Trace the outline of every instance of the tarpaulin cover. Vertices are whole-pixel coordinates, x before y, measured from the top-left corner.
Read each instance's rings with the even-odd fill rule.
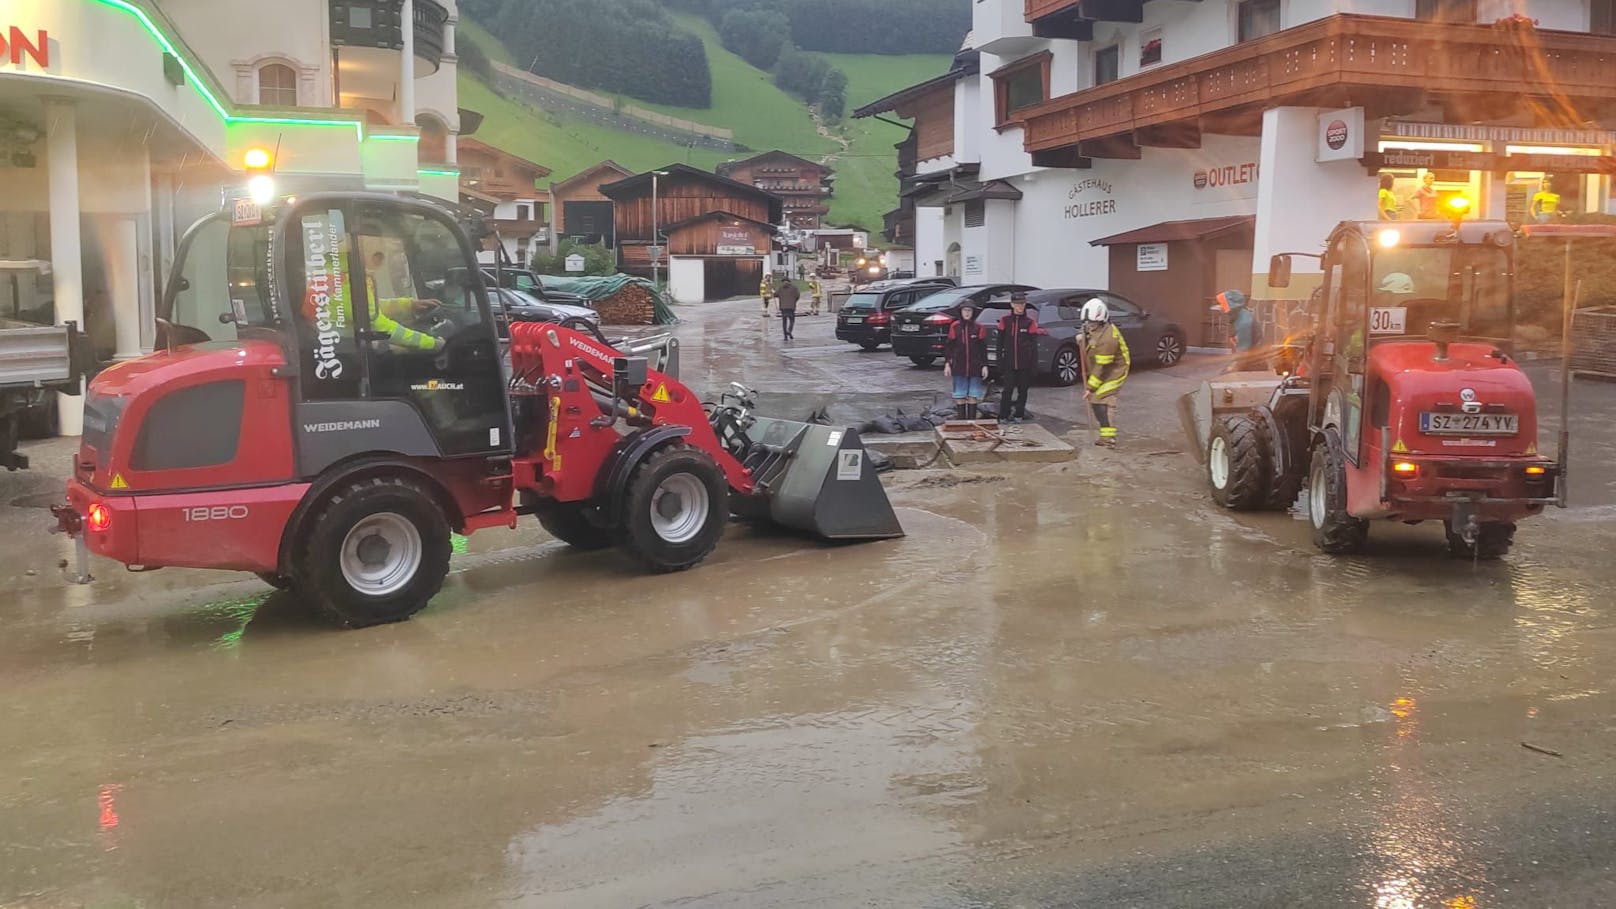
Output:
[[[654,324],[672,324],[678,321],[667,298],[647,279],[620,273],[609,276],[570,277],[546,275],[541,279],[545,288],[579,295],[592,302],[602,300],[615,295],[631,285],[639,286],[651,295],[654,301]]]

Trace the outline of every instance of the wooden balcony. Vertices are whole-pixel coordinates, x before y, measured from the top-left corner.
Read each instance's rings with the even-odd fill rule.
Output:
[[[1025,148],[1043,159],[1081,161],[1083,157],[1138,157],[1140,146],[1198,147],[1201,132],[1257,135],[1263,109],[1289,105],[1332,107],[1363,105],[1367,117],[1405,116],[1434,105],[1442,108],[1447,122],[1474,122],[1530,114],[1538,126],[1581,127],[1616,113],[1616,37],[1505,26],[1439,24],[1403,19],[1342,14],[1054,99],[1022,112]]]
[[[1025,20],[1030,22],[1068,10],[1074,10],[1081,5],[1081,0],[1025,0]]]

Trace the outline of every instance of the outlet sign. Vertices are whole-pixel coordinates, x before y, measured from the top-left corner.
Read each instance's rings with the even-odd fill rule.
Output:
[[[10,25],[0,35],[0,60],[7,60],[11,65],[18,66],[23,65],[24,59],[31,59],[40,69],[48,69],[50,65],[50,35],[43,29],[35,30],[31,35],[18,26]]]

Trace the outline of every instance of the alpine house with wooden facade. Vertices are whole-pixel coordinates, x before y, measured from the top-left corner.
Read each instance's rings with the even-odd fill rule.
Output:
[[[945,74],[866,105],[854,115],[911,118],[915,147],[903,175],[902,200],[914,206],[918,269],[975,282],[1013,281],[1046,286],[1109,286],[1186,325],[1203,324],[1210,299],[1223,288],[1254,289],[1256,298],[1305,298],[1322,280],[1302,258],[1288,290],[1269,290],[1265,280],[1271,253],[1317,250],[1337,221],[1352,219],[1430,217],[1435,202],[1461,193],[1473,202],[1469,217],[1523,220],[1545,216],[1533,197],[1554,199],[1549,217],[1614,210],[1610,189],[1616,134],[1606,127],[1616,106],[1616,22],[1610,0],[1009,0],[976,0],[970,45]]]

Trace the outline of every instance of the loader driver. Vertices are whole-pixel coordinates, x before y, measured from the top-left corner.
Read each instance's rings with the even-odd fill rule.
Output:
[[[401,321],[412,321],[441,306],[440,301],[429,299],[414,299],[408,296],[383,298],[379,296],[378,278],[388,279],[387,258],[383,251],[375,250],[366,261],[366,281],[371,330],[386,333],[388,342],[394,349],[434,352],[443,348],[446,341],[428,332],[404,326]]]
[[[1109,321],[1109,310],[1104,301],[1098,298],[1091,298],[1082,308],[1083,325],[1082,350],[1086,376],[1084,397],[1090,404],[1094,418],[1099,426],[1098,447],[1116,447],[1118,431],[1112,420],[1117,396],[1128,375],[1131,363],[1130,353],[1122,333]]]

